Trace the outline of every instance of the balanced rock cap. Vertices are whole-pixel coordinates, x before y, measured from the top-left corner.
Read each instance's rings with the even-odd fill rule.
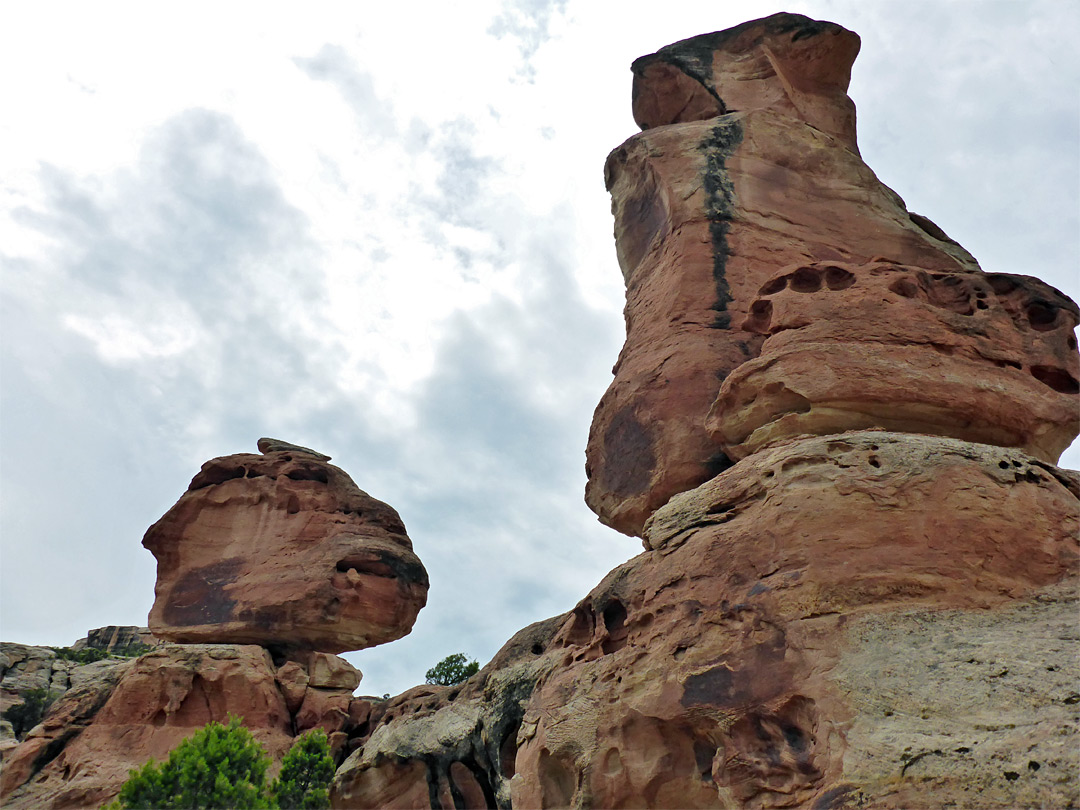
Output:
[[[336,653],[375,646],[408,634],[427,597],[428,576],[395,509],[360,490],[345,472],[311,451],[301,452],[290,446],[258,454],[238,454],[212,459],[201,468],[177,503],[147,531],[142,544],[155,555],[158,565],[155,598],[148,623],[155,636],[175,642],[253,644],[282,649],[305,649]]]

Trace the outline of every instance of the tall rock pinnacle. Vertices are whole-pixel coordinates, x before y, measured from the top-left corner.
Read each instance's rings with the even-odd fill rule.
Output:
[[[615,569],[569,612],[521,630],[475,677],[455,688],[419,687],[387,702],[338,773],[331,798],[337,807],[944,808],[1069,806],[1080,793],[1076,577],[1080,546],[1080,475],[1053,465],[1080,428],[1075,303],[1028,275],[984,274],[969,253],[880,182],[859,156],[847,83],[860,40],[838,25],[780,14],[672,45],[634,62],[633,111],[641,131],[609,155],[604,176],[612,195],[617,256],[626,284],[626,342],[594,419],[587,452],[587,502],[607,525],[643,538],[646,551]]]
[[[874,427],[928,433],[1021,448],[1052,464],[1080,429],[1077,414],[1076,304],[1029,276],[983,275],[973,257],[929,220],[907,210],[902,199],[879,181],[857,152],[854,107],[846,91],[859,37],[837,25],[780,13],[718,33],[687,39],[634,62],[634,117],[644,129],[609,155],[604,175],[612,196],[617,254],[626,284],[626,338],[610,387],[596,410],[587,450],[587,502],[606,524],[638,536],[646,519],[674,495],[705,482],[753,448],[782,436]]]

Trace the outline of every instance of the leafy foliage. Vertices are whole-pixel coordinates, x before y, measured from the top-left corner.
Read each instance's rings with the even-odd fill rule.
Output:
[[[479,665],[477,661],[467,661],[465,653],[456,653],[448,656],[426,672],[426,683],[449,686],[460,683],[479,671]]]
[[[126,646],[121,648],[114,648],[111,654],[117,656],[128,658],[132,658],[139,657],[155,649],[154,646],[142,643],[137,641],[133,641]]]
[[[174,749],[166,762],[159,764],[152,760],[140,769],[131,771],[115,802],[108,806],[109,810],[151,809],[270,808],[317,810],[329,807],[328,789],[335,771],[326,733],[319,729],[299,737],[284,759],[279,777],[268,787],[264,779],[271,760],[237,717],[230,716],[228,726],[212,722]]]
[[[120,808],[160,808],[164,810],[175,808],[241,808],[245,810],[274,807],[265,792],[265,775],[270,763],[268,756],[236,716],[230,716],[227,726],[212,722],[175,748],[165,763],[159,765],[153,759],[140,769],[131,772],[118,797],[117,804]]]
[[[23,734],[38,724],[43,718],[46,712],[55,699],[55,694],[43,688],[34,688],[22,694],[22,703],[6,709],[3,713],[3,718],[11,722],[16,737],[21,739]]]
[[[328,789],[335,772],[327,735],[321,728],[303,735],[295,742],[283,761],[282,768],[270,792],[280,808],[299,808],[303,810],[322,810],[330,807]]]
[[[152,650],[152,646],[137,642],[133,642],[126,646],[114,648],[111,652],[92,647],[88,647],[78,650],[67,647],[53,647],[49,648],[61,659],[73,661],[79,664],[86,664],[109,658],[119,657],[124,658],[138,657]]]
[[[64,647],[51,647],[58,657],[65,660],[69,660],[79,664],[84,664],[96,662],[110,657],[106,651],[97,648],[87,647],[80,650]]]

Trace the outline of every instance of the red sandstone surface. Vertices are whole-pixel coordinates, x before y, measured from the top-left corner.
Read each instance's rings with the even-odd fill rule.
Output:
[[[189,643],[259,644],[281,648],[304,648],[336,653],[373,646],[407,635],[426,600],[428,577],[395,510],[359,489],[344,471],[307,452],[276,450],[263,454],[239,454],[209,460],[174,507],[147,531],[143,543],[158,559],[156,598],[148,620],[151,630],[160,638]]]
[[[424,783],[461,796],[479,793],[521,807],[934,807],[993,777],[991,752],[1019,746],[1047,768],[1055,757],[1061,777],[1080,736],[1071,721],[1069,678],[1077,673],[1051,641],[1074,621],[1080,478],[1017,451],[943,438],[866,430],[807,439],[759,452],[659,510],[645,529],[649,550],[613,571],[570,613],[524,631],[467,685],[453,689],[426,688],[396,697],[337,776],[335,807],[411,807]],[[954,749],[969,746],[968,756],[949,755],[970,768],[983,756],[980,779],[950,780],[945,772],[919,787],[897,781],[886,752],[897,737],[910,747],[934,727]],[[921,693],[914,709],[892,693],[874,691],[874,666],[891,651],[902,669],[905,645],[934,645],[938,697]],[[1025,692],[1023,723],[991,735],[979,713],[952,717],[961,695],[996,689],[994,677],[1034,653],[1040,663],[1001,689]],[[988,806],[1008,806],[1020,796],[1052,806],[1057,793],[1052,781],[1008,793],[1001,779],[985,788]],[[892,647],[865,637],[880,615],[926,624],[925,637],[888,638]],[[860,721],[869,726],[862,748],[854,751],[847,731]],[[1004,651],[995,645],[1026,633],[1028,643]],[[995,696],[986,707],[991,714],[1009,702]],[[1043,744],[1028,741],[1035,725]]]
[[[606,524],[643,537],[646,552],[614,570],[569,613],[520,631],[481,672],[459,687],[418,687],[371,711],[334,783],[334,807],[452,807],[859,808],[1068,806],[1079,795],[1076,628],[1080,477],[1053,465],[1080,428],[1075,303],[1033,277],[982,273],[974,259],[932,222],[908,210],[859,158],[847,85],[859,38],[836,25],[783,14],[671,45],[634,63],[634,115],[643,130],[611,154],[605,172],[613,203],[617,253],[627,286],[627,338],[588,441],[588,502]]]
[[[616,248],[627,289],[627,338],[615,368],[615,377],[596,411],[587,448],[588,502],[604,522],[628,534],[639,534],[647,517],[673,495],[706,481],[733,461],[705,423],[724,379],[743,363],[758,357],[765,335],[746,325],[763,287],[773,278],[805,264],[838,262],[855,268],[886,260],[934,274],[979,275],[978,262],[926,218],[910,213],[899,196],[879,181],[855,147],[853,106],[845,91],[858,46],[858,36],[837,26],[794,15],[775,15],[769,19],[677,43],[634,63],[637,122],[647,128],[610,153],[605,170],[615,221]],[[728,114],[705,118],[693,104],[644,117],[640,110],[644,97],[667,98],[668,79],[654,89],[651,83],[676,72],[682,85],[738,100],[716,108]]]

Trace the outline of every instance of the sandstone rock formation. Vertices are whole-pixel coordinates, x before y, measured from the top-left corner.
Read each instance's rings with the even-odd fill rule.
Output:
[[[756,454],[658,511],[646,529],[650,550],[616,569],[570,613],[525,630],[468,683],[457,688],[421,687],[390,701],[338,775],[334,805],[342,807],[454,807],[453,797],[486,797],[478,807],[933,807],[955,800],[966,806],[1061,806],[1076,789],[1078,677],[1075,583],[1080,477],[1016,451],[942,438],[869,431],[803,440]]]
[[[177,504],[147,531],[142,544],[158,559],[156,598],[148,621],[154,634],[170,641],[247,644],[338,652],[362,649],[407,635],[426,600],[428,577],[395,510],[360,490],[344,471],[325,462],[325,457],[303,448],[263,439],[259,444],[274,448],[263,454],[237,454],[207,461]]]
[[[130,626],[108,626],[88,631],[87,637],[79,640],[71,645],[72,650],[96,649],[108,653],[116,653],[126,655],[131,651],[139,650],[145,647],[153,647],[160,643],[159,639],[152,634],[149,628]]]
[[[1054,463],[1076,426],[1075,306],[1047,286],[1023,277],[983,276],[972,256],[925,217],[908,212],[901,198],[879,181],[857,153],[853,104],[845,93],[859,37],[835,24],[782,13],[725,31],[678,42],[634,63],[634,117],[644,130],[609,155],[604,176],[612,195],[617,253],[627,287],[627,339],[615,369],[615,378],[596,411],[587,450],[588,502],[606,524],[638,536],[647,517],[673,495],[704,482],[742,455],[724,431],[750,428],[705,422],[724,381],[741,364],[759,357],[764,339],[785,329],[814,327],[815,341],[794,333],[779,338],[798,352],[747,368],[776,401],[762,419],[803,409],[808,395],[817,413],[800,421],[799,430],[835,405],[862,414],[850,427],[878,426],[985,441],[1019,415],[1031,426],[992,440],[1029,450]],[[917,352],[922,367],[935,362],[951,366],[936,377],[961,376],[942,396],[960,397],[955,410],[931,402],[886,414],[914,375],[853,400],[851,377],[910,361]],[[873,368],[848,367],[847,389],[830,398],[821,394],[787,396],[782,368],[796,362],[821,368],[825,348],[854,354],[871,341],[896,347]],[[986,423],[960,432],[955,426],[981,405],[978,391],[1016,391]],[[1016,401],[1033,388],[1040,414],[1029,418]],[[740,400],[755,396],[739,377],[724,392]],[[767,317],[770,304],[798,313],[774,324]],[[932,352],[908,351],[911,340],[919,341]],[[834,320],[850,304],[861,311]]]
[[[112,658],[83,666],[59,660],[55,651],[10,644],[0,648],[4,696],[15,700],[32,688],[46,688],[56,700],[24,740],[6,743],[0,796],[6,808],[57,808],[97,806],[115,796],[131,770],[152,758],[163,760],[177,744],[211,721],[223,722],[237,714],[276,761],[281,759],[297,735],[319,726],[328,733],[333,753],[343,759],[350,729],[371,710],[371,703],[352,697],[363,676],[352,665],[330,652],[371,646],[407,634],[426,599],[428,580],[395,510],[358,489],[348,476],[315,451],[276,440],[261,439],[263,455],[239,454],[206,463],[177,504],[147,532],[144,543],[158,558],[157,598],[149,618],[154,635],[141,628],[100,628],[75,646],[131,650],[162,638],[186,643],[164,643],[134,660]]]
[[[129,657],[140,654],[159,643],[146,628],[127,626],[111,626],[90,630],[86,638],[77,640],[68,648],[55,648],[0,642],[0,719],[0,756],[15,747],[26,733],[17,734],[13,723],[8,719],[13,711],[18,715],[31,695],[37,694],[39,700],[52,704],[71,688],[79,686],[122,662],[120,655]],[[106,660],[94,661],[85,654],[85,650],[97,651]],[[20,717],[20,725],[24,725],[26,717]]]
[[[5,807],[93,807],[114,797],[130,771],[152,758],[163,760],[178,743],[212,720],[225,721],[230,714],[238,715],[273,757],[280,760],[297,734],[320,725],[331,734],[341,733],[360,674],[343,660],[317,653],[302,662],[286,661],[277,667],[266,649],[253,645],[194,645],[166,644],[139,658],[112,665],[64,693],[44,719],[6,759],[1,789]]]
[[[767,336],[758,357],[739,366],[723,382],[706,424],[729,457],[739,459],[772,442],[804,434],[827,434],[868,427],[943,435],[1018,449],[1054,464],[1077,432],[1078,361],[1073,330],[1080,318],[1076,305],[1055,289],[1031,277],[1004,274],[933,273],[919,268],[881,261],[860,265],[832,262],[804,264],[773,276],[760,290],[742,327]]]
[[[1033,277],[982,273],[966,251],[881,184],[859,157],[847,81],[859,38],[834,24],[780,14],[665,48],[634,63],[634,116],[644,130],[610,155],[605,173],[615,213],[617,253],[627,284],[627,341],[589,437],[589,502],[604,522],[643,539],[645,551],[614,570],[569,612],[523,629],[477,674],[457,687],[419,686],[385,702],[352,697],[361,673],[330,653],[401,636],[423,603],[428,581],[393,510],[364,494],[322,454],[277,440],[259,440],[261,454],[213,459],[144,541],[160,562],[151,629],[168,640],[235,642],[163,645],[137,660],[110,664],[79,680],[32,651],[0,649],[22,685],[68,677],[71,687],[5,760],[0,796],[11,807],[70,807],[102,802],[116,793],[127,768],[164,753],[199,726],[237,712],[276,755],[305,728],[325,727],[342,762],[330,798],[340,808],[842,808],[1073,807],[1080,803],[1080,632],[1076,623],[1080,530],[1080,474],[1054,466],[1080,428],[1076,304]]]
[[[152,758],[164,759],[175,745],[212,720],[222,722],[235,713],[278,761],[297,735],[319,726],[329,734],[334,752],[342,757],[352,717],[369,704],[352,696],[361,678],[360,672],[339,657],[318,652],[296,653],[292,659],[275,661],[266,649],[253,645],[213,645],[165,644],[136,659],[108,659],[67,669],[61,664],[47,681],[42,675],[49,650],[5,644],[2,652],[13,664],[14,676],[5,678],[5,692],[44,683],[56,697],[43,720],[20,743],[6,746],[0,794],[5,807],[52,808],[96,806],[114,797],[130,771]],[[67,675],[63,689],[57,671]]]
[[[627,283],[627,340],[589,437],[587,500],[605,523],[643,538],[646,551],[613,571],[570,612],[522,630],[479,674],[457,687],[418,687],[359,715],[331,795],[335,807],[804,807],[808,808],[1065,807],[1080,803],[1080,664],[1076,618],[1080,532],[1080,475],[1054,465],[1080,427],[1075,303],[1026,275],[982,274],[972,256],[878,181],[857,154],[853,106],[845,92],[859,38],[838,26],[782,13],[727,31],[680,42],[634,63],[634,115],[644,131],[613,152],[605,169],[616,221],[617,254]]]

